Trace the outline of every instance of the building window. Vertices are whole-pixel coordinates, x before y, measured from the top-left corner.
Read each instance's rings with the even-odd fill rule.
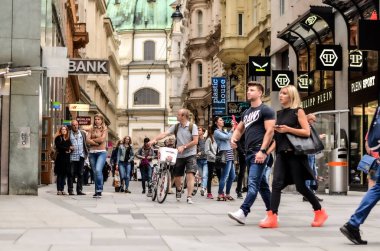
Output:
[[[203,33],[203,13],[200,11],[198,11],[197,14],[197,18],[198,24],[197,22],[198,37],[201,37]]]
[[[144,44],[144,60],[155,60],[155,43],[152,41],[146,41]]]
[[[203,71],[203,67],[201,63],[200,62],[197,66],[198,70],[197,73],[198,87],[202,87]]]
[[[150,88],[145,88],[138,90],[134,95],[134,105],[159,105],[159,93],[156,91]]]
[[[238,35],[241,36],[243,35],[243,15],[244,14],[240,13],[238,15]]]
[[[282,16],[284,14],[285,10],[285,0],[280,0],[280,16]]]

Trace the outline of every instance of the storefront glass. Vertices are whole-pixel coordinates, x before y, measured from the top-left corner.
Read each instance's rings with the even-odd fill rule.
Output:
[[[365,153],[365,137],[371,122],[377,106],[379,102],[375,101],[371,101],[362,105],[358,105],[352,108],[351,107],[350,128],[350,161],[349,165],[350,171],[349,181],[350,187],[355,190],[359,189],[366,189],[367,185],[367,179],[366,175],[362,172],[355,170],[361,158]]]

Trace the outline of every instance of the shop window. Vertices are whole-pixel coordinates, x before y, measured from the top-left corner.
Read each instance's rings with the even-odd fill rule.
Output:
[[[155,60],[155,43],[152,41],[148,41],[144,42],[144,60]]]
[[[134,95],[134,105],[159,105],[159,93],[156,91],[150,88],[145,88],[138,90]]]

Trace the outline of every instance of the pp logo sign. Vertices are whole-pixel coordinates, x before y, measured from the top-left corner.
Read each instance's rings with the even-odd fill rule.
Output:
[[[320,54],[320,59],[323,65],[325,66],[329,66],[333,67],[337,61],[338,59],[338,58],[334,50],[332,49],[325,49],[324,51],[323,49],[321,56]]]
[[[338,45],[317,45],[316,49],[317,55],[317,62],[316,66],[317,70],[331,70],[336,71],[341,70],[342,66],[342,47]]]
[[[309,17],[303,22],[309,26],[313,26],[314,24],[317,20],[317,16],[311,16]]]
[[[275,77],[275,82],[278,87],[278,88],[282,88],[290,84],[290,80],[287,74],[278,74],[276,78]]]
[[[308,90],[309,84],[309,78],[308,74],[303,74],[298,77],[298,86],[300,90]]]
[[[280,89],[286,86],[293,84],[294,79],[294,75],[292,71],[277,70],[273,70],[272,73],[272,91],[280,91]]]
[[[363,55],[362,51],[358,50],[350,50],[349,53],[349,67],[352,68],[359,68],[359,71],[362,67],[363,63]]]

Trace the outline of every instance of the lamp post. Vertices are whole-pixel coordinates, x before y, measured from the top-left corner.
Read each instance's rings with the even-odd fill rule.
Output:
[[[183,15],[180,11],[181,4],[177,4],[179,5],[176,5],[176,9],[174,13],[171,15],[171,19],[172,18],[174,22],[178,22],[182,20],[183,16]]]

